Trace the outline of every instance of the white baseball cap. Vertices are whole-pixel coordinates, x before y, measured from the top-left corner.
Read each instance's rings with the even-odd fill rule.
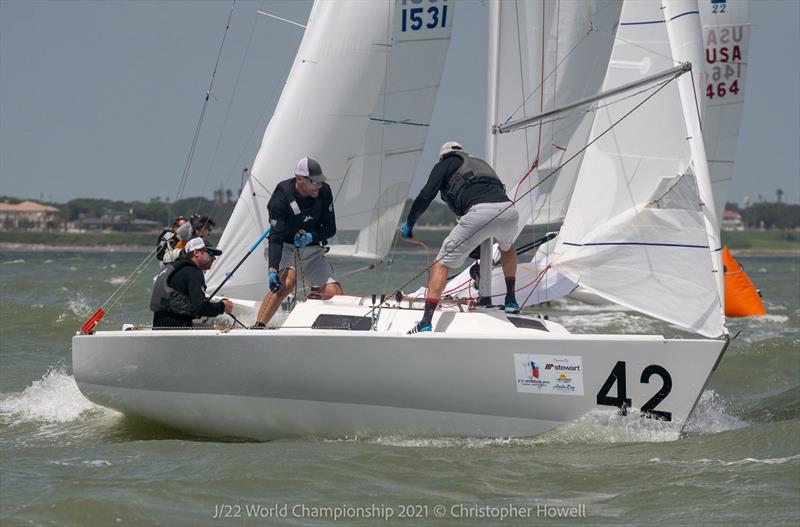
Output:
[[[444,143],[440,149],[439,156],[440,158],[449,153],[453,151],[462,151],[464,150],[461,144],[457,142],[453,141],[449,141]]]
[[[204,249],[212,256],[218,256],[222,254],[222,251],[214,247],[206,245],[202,237],[195,237],[188,241],[185,247],[185,251],[187,254],[197,250]]]
[[[309,157],[303,157],[298,163],[295,169],[295,175],[304,176],[311,180],[312,183],[318,184],[324,182],[327,178],[323,173],[319,162]]]

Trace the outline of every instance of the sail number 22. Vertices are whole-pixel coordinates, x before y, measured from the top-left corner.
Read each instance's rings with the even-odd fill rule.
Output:
[[[402,0],[401,19],[401,32],[414,31],[418,31],[424,28],[429,29],[434,29],[438,27],[445,28],[447,23],[448,7],[444,0],[441,5],[429,5],[433,3],[438,3],[437,0]]]
[[[626,362],[618,361],[612,370],[609,376],[597,394],[596,401],[598,405],[619,407],[623,415],[632,404],[631,399],[627,398],[626,371]],[[642,372],[639,382],[648,384],[652,376],[659,376],[663,382],[661,388],[641,407],[641,411],[644,416],[666,421],[672,421],[672,412],[656,410],[656,406],[663,401],[672,390],[672,380],[668,371],[660,365],[648,365]],[[617,390],[616,397],[609,394],[615,382]]]

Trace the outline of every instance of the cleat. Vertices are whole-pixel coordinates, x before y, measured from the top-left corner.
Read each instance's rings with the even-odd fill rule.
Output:
[[[409,334],[414,334],[424,332],[432,332],[432,326],[430,323],[422,324],[421,322],[417,322],[413,328],[406,333]]]
[[[254,325],[249,328],[250,329],[265,329],[266,327],[265,323],[257,322]]]
[[[518,313],[520,309],[518,304],[514,301],[507,301],[505,304],[504,309],[506,313]]]

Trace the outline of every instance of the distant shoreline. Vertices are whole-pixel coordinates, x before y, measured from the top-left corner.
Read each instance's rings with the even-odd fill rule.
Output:
[[[155,247],[142,245],[90,245],[92,246],[21,243],[0,242],[0,251],[31,252],[67,252],[76,253],[80,252],[91,253],[148,253]],[[800,250],[790,249],[757,249],[743,248],[741,249],[731,249],[731,253],[735,256],[756,257],[800,257]]]
[[[78,252],[101,253],[148,253],[155,247],[151,246],[131,245],[93,245],[91,246],[43,244],[0,242],[0,251],[33,252]]]

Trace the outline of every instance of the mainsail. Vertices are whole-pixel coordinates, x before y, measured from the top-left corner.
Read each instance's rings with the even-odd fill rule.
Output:
[[[380,260],[387,254],[422,151],[449,44],[451,28],[455,19],[454,2],[446,0],[428,0],[422,8],[406,0],[348,1],[335,2],[315,1],[298,53],[246,184],[220,242],[223,254],[208,277],[209,287],[213,290],[269,224],[265,207],[277,182],[292,176],[297,160],[308,155],[320,161],[334,193],[339,234],[332,250],[337,254]],[[262,258],[250,257],[225,285],[221,293],[230,297],[256,300],[262,298],[266,289],[266,264]]]
[[[591,137],[594,142],[588,148],[561,232],[552,265],[555,269],[584,288],[608,300],[667,321],[709,337],[725,334],[719,256],[719,235],[699,122],[700,111],[689,74],[678,79],[608,101],[597,111]],[[631,82],[643,74],[668,70],[689,56],[675,41],[700,30],[696,3],[667,1],[663,9],[653,2],[624,2],[622,18],[604,89]]]
[[[715,201],[717,219],[722,217],[729,187],[732,177],[738,139],[740,120],[746,91],[745,86],[750,27],[750,11],[749,0],[728,0],[724,2],[702,0],[698,2],[703,30],[705,53],[704,85],[701,92],[706,98],[706,113],[703,123],[703,131]]]

